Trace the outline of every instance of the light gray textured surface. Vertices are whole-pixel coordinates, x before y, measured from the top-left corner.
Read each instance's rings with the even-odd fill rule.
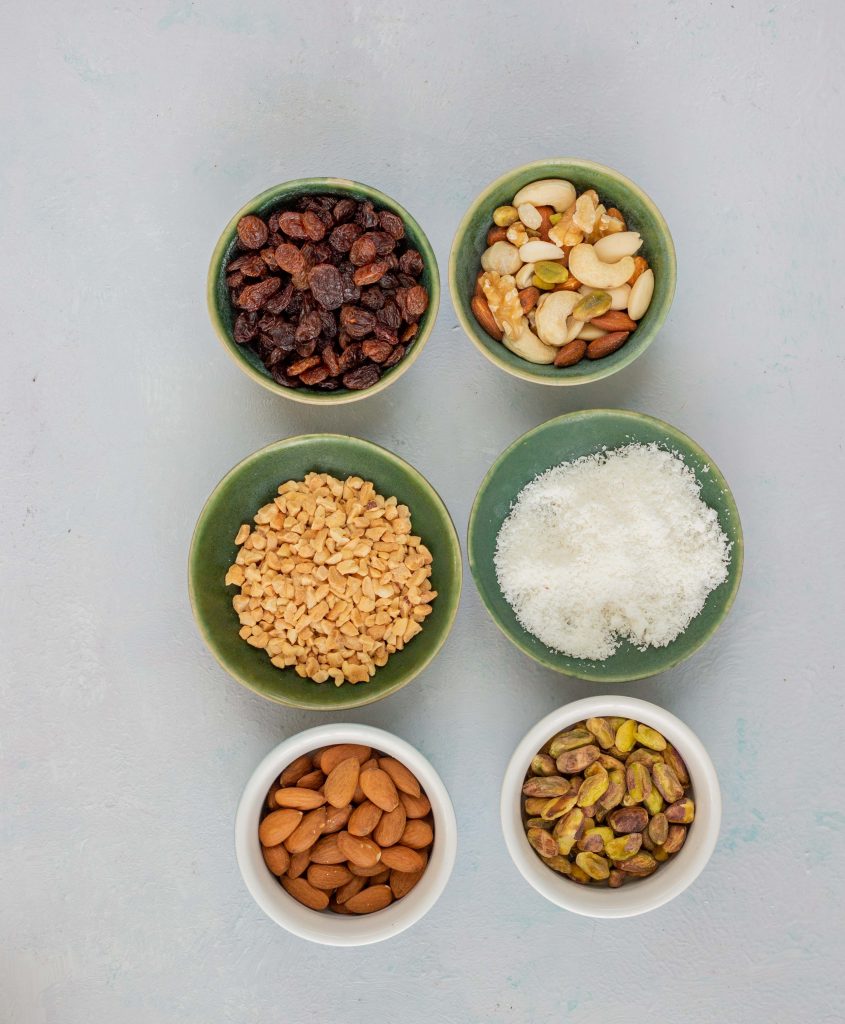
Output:
[[[651,1021],[842,1021],[842,720],[842,212],[842,6],[837,3],[480,4],[331,3],[45,0],[4,7],[0,28],[2,281],[3,639],[0,860],[0,1019],[11,1024],[212,1024],[258,1020],[482,1024],[497,1022],[630,1020],[637,1005]],[[197,511],[216,481],[245,453],[286,434],[327,429],[374,438],[410,460],[440,489],[462,533],[476,487],[492,459],[520,433],[557,413],[594,406],[622,406],[662,416],[699,440],[727,474],[743,516],[748,550],[744,583],[731,617],[707,648],[681,667],[627,691],[664,704],[698,731],[720,770],[725,800],[723,836],[709,867],[689,892],[656,914],[623,922],[583,920],[549,906],[519,878],[502,845],[497,808],[499,782],[510,751],[529,726],[554,706],[592,691],[531,664],[496,632],[468,579],[456,627],[436,663],[405,691],[348,717],[394,730],[429,755],[452,792],[461,829],[458,866],[442,900],[421,924],[388,945],[355,951],[320,948],[291,938],[262,915],[241,885],[232,850],[232,818],[242,783],[271,744],[323,717],[280,709],[241,689],[219,669],[195,633],[185,590],[186,551]],[[275,399],[240,374],[213,336],[203,303],[209,251],[231,213],[265,186],[307,174],[342,175],[373,183],[406,204],[430,234],[444,279],[450,241],[463,210],[482,187],[509,167],[548,155],[578,155],[616,166],[650,192],[670,223],[678,249],[679,289],[665,330],[645,356],[609,381],[566,391],[513,381],[482,359],[458,329],[447,294],[427,352],[396,386],[360,405],[317,412]]]

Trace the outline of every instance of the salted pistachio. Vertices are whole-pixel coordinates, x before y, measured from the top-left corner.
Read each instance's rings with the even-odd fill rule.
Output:
[[[654,752],[641,747],[639,747],[630,753],[626,759],[626,766],[638,762],[645,764],[650,769],[656,764],[662,761],[662,756]]]
[[[684,761],[676,749],[672,744],[668,743],[663,753],[664,762],[672,768],[682,785],[687,786],[690,784],[690,778]]]
[[[603,851],[607,843],[613,840],[614,834],[611,828],[597,826],[593,826],[585,831],[583,836],[579,839],[578,844],[579,849],[583,851],[599,853]]]
[[[638,722],[628,719],[616,730],[615,745],[619,751],[626,754],[633,750],[636,741],[635,736]]]
[[[572,750],[565,751],[556,758],[557,767],[560,772],[569,774],[583,771],[587,767],[598,759],[600,751],[597,746],[591,744]]]
[[[546,797],[555,797],[564,795],[570,791],[571,785],[568,780],[559,775],[537,776],[527,779],[524,783],[522,789],[523,794],[527,796]]]
[[[591,878],[595,880],[603,880],[609,877],[610,866],[607,860],[603,857],[596,853],[588,852],[581,852],[576,857],[576,865],[582,869]]]
[[[600,762],[600,760],[596,760],[585,768],[584,773],[584,777],[587,778],[592,775],[599,774],[603,771],[607,771]]]
[[[548,831],[542,828],[529,828],[526,833],[530,845],[543,857],[550,857],[555,856],[558,852],[557,845],[555,841]]]
[[[624,772],[625,766],[623,762],[618,758],[608,753],[603,751],[600,755],[597,763],[609,771],[614,770],[619,770]]]
[[[694,820],[695,812],[694,802],[691,798],[685,797],[673,803],[666,808],[665,813],[666,818],[670,823],[683,824],[689,824]]]
[[[643,837],[641,833],[635,832],[613,838],[606,842],[605,847],[606,854],[614,861],[620,861],[628,859],[638,853],[642,845]]]
[[[652,777],[654,784],[668,803],[672,803],[682,798],[684,794],[684,789],[674,771],[666,764],[661,762],[654,765],[651,770]]]
[[[562,263],[549,260],[540,260],[534,264],[534,275],[541,280],[545,286],[553,286],[557,284],[565,282],[569,276],[569,272]]]
[[[575,881],[581,884],[589,884],[591,877],[581,866],[576,863],[572,863],[570,878]]]
[[[547,820],[541,817],[532,817],[527,819],[525,824],[527,828],[541,828],[550,830],[554,827],[554,820]]]
[[[609,776],[607,770],[599,765],[589,767],[597,769],[587,776],[579,789],[577,802],[582,808],[588,805],[594,805],[609,788]]]
[[[669,826],[667,839],[662,845],[662,849],[671,854],[677,853],[681,848],[686,840],[687,830],[683,825],[673,824]]]
[[[632,857],[620,862],[618,866],[622,871],[628,874],[644,877],[654,872],[657,868],[658,864],[654,857],[651,853],[641,851]]]
[[[611,769],[609,772],[609,787],[601,798],[601,805],[606,812],[610,812],[621,803],[626,791],[625,777],[622,769]]]
[[[646,828],[649,818],[647,811],[642,806],[617,808],[609,814],[607,820],[616,833],[642,832]]]
[[[576,805],[578,797],[578,792],[575,790],[565,795],[552,798],[544,806],[541,812],[541,818],[552,821],[567,813]]]
[[[644,798],[643,803],[646,808],[651,815],[657,814],[664,809],[665,803],[662,796],[657,788],[652,785],[650,793]]]
[[[656,846],[662,846],[666,841],[668,837],[669,827],[669,823],[666,813],[660,812],[651,818],[647,828],[647,832],[650,839]]]
[[[548,283],[534,273],[531,279],[531,285],[536,288],[542,291],[550,292],[554,291],[556,285],[552,283]]]
[[[524,800],[523,806],[526,814],[530,816],[540,815],[543,809],[548,802],[549,797],[529,797]]]
[[[654,853],[659,848],[650,837],[647,829],[641,833],[642,837],[642,847],[649,852]]]
[[[531,772],[535,775],[546,776],[553,776],[556,772],[555,760],[549,754],[541,753],[536,755],[532,760],[530,768]]]
[[[669,859],[670,855],[663,847],[657,847],[651,852],[657,862],[662,863]]]
[[[545,863],[551,868],[560,873],[568,876],[572,874],[572,863],[567,857],[557,854],[548,858],[544,858]]]
[[[607,719],[600,717],[588,718],[586,722],[586,729],[594,736],[600,747],[606,750],[613,746],[615,738],[615,734]],[[575,309],[572,314],[575,315]]]
[[[588,321],[605,313],[610,309],[612,301],[611,295],[607,291],[595,290],[583,296],[573,309],[572,316],[581,321]]]
[[[581,808],[575,807],[558,820],[552,833],[558,844],[558,851],[564,855],[568,854],[578,837],[579,830],[583,828],[585,817]]]
[[[555,212],[550,215],[549,220],[551,225],[557,225],[563,217],[563,212]]]
[[[622,886],[625,880],[625,874],[616,868],[612,868],[609,873],[608,882],[608,886],[612,888],[617,888]]]
[[[667,746],[667,742],[663,736],[657,731],[643,724],[638,724],[635,736],[638,743],[652,750],[660,752],[665,750]]]
[[[627,766],[626,771],[626,784],[629,797],[637,803],[642,803],[647,795],[651,793],[652,785],[651,777],[647,768],[641,762],[636,762]]]
[[[493,221],[496,226],[507,228],[519,218],[518,212],[514,206],[504,205],[496,208],[493,213]]]

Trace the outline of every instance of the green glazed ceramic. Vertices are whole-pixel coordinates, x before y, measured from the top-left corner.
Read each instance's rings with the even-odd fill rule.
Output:
[[[674,245],[666,222],[650,198],[631,181],[616,171],[599,164],[571,158],[555,158],[526,165],[507,173],[487,187],[469,208],[458,228],[451,251],[449,266],[449,285],[453,304],[465,332],[482,354],[506,372],[525,380],[556,386],[581,384],[607,377],[633,362],[650,344],[663,324],[673,299],[676,277],[676,263]],[[532,364],[512,353],[483,330],[475,319],[470,306],[494,209],[510,203],[517,191],[528,183],[545,178],[562,178],[570,181],[579,192],[594,187],[605,206],[618,208],[625,216],[628,228],[641,233],[644,242],[640,252],[648,261],[655,274],[655,290],[649,309],[625,345],[614,354],[597,361],[584,360],[569,368]]]
[[[497,626],[519,649],[543,665],[565,674],[602,683],[631,681],[665,671],[690,656],[712,636],[729,611],[739,586],[743,562],[743,536],[737,508],[727,483],[710,457],[691,439],[667,423],[639,413],[620,410],[591,410],[559,416],[524,434],[497,458],[480,486],[470,516],[467,541],[469,562],[480,596]],[[498,531],[521,490],[538,475],[555,466],[601,450],[636,443],[654,443],[681,455],[701,485],[701,498],[718,513],[720,525],[733,546],[727,581],[710,593],[701,612],[675,641],[662,648],[649,648],[643,652],[625,642],[604,662],[574,658],[551,650],[521,626],[499,588],[493,563]]]
[[[399,378],[418,358],[430,334],[437,315],[440,293],[439,273],[434,253],[428,240],[417,221],[396,201],[376,189],[361,183],[335,178],[303,178],[289,181],[271,188],[252,199],[235,214],[224,230],[213,252],[208,275],[207,292],[208,309],[214,329],[227,351],[244,372],[267,389],[298,402],[317,405],[350,403],[378,393]],[[256,354],[246,346],[236,345],[232,334],[236,312],[231,305],[225,280],[225,268],[236,253],[237,223],[246,214],[267,215],[286,206],[300,196],[307,194],[327,194],[371,201],[379,209],[388,209],[402,218],[409,241],[423,256],[425,267],[420,280],[429,292],[429,305],[420,322],[419,331],[409,352],[396,366],[389,369],[373,387],[358,391],[342,389],[330,392],[304,388],[294,389],[281,386],[272,378]]]
[[[196,525],[189,557],[189,589],[194,614],[203,637],[220,664],[243,685],[271,700],[294,707],[317,710],[349,709],[379,700],[410,682],[434,658],[452,628],[460,596],[462,569],[460,545],[452,520],[440,496],[414,468],[394,454],[370,442],[350,436],[317,434],[292,437],[272,444],[247,457],[225,476],[207,500]],[[276,496],[278,485],[289,479],[301,479],[310,471],[325,472],[342,479],[355,474],[373,482],[379,494],[396,497],[410,508],[413,528],[433,554],[432,584],[438,595],[421,631],[402,651],[394,654],[369,682],[351,685],[318,684],[298,676],[293,670],[274,667],[265,653],[249,646],[238,636],[239,624],[231,603],[237,589],[224,584],[225,573],[237,554],[234,537],[243,522],[252,522],[253,513]]]

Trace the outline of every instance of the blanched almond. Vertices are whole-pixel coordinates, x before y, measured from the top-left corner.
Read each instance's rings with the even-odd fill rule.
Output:
[[[399,797],[396,786],[390,776],[380,768],[360,772],[360,780],[361,788],[368,799],[384,811],[392,811],[399,805]]]
[[[323,910],[328,906],[329,900],[328,894],[316,889],[303,878],[296,878],[282,877],[281,882],[286,891],[299,902],[313,910]]]
[[[300,810],[311,810],[324,804],[326,799],[322,792],[310,789],[297,787],[281,788],[276,793],[276,802],[283,808],[294,808]]]
[[[319,766],[327,776],[335,766],[347,758],[355,757],[361,765],[371,757],[371,748],[360,744],[339,744],[324,749],[320,757]]]
[[[302,812],[294,809],[276,810],[264,818],[259,827],[259,838],[263,846],[273,847],[285,841],[297,827],[303,816]]]
[[[359,867],[370,867],[378,864],[381,858],[381,850],[378,845],[368,838],[352,836],[346,830],[337,834],[338,847],[351,863]]]
[[[378,760],[378,766],[390,776],[398,790],[416,797],[420,797],[421,789],[419,782],[410,770],[403,764],[394,758],[390,757],[383,757]]]
[[[360,769],[360,763],[357,758],[353,756],[340,761],[330,772],[327,777],[323,789],[325,798],[333,807],[338,808],[344,807],[349,804],[353,797],[357,786]]]
[[[392,901],[393,895],[389,885],[380,885],[372,885],[346,900],[344,904],[345,908],[353,913],[360,914],[370,913],[386,908]]]

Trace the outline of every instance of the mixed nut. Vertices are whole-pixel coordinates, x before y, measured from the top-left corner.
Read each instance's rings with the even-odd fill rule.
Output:
[[[258,832],[262,854],[267,868],[293,898],[316,912],[328,909],[341,914],[367,914],[380,910],[408,894],[424,874],[434,839],[434,826],[430,803],[414,774],[400,761],[360,744],[337,744],[299,757],[284,769],[268,793]]]
[[[409,244],[401,217],[388,210],[377,210],[371,202],[329,195],[306,195],[265,219],[252,213],[241,218],[237,225],[238,253],[226,266],[226,282],[236,314],[232,335],[236,343],[252,347],[274,380],[285,387],[334,391],[341,387],[352,390],[368,389],[405,356],[416,336],[429,302],[428,290],[419,281],[424,269],[423,256]]]
[[[496,208],[470,307],[484,331],[527,362],[565,367],[611,355],[624,345],[649,307],[654,289],[654,275],[646,260],[637,254],[643,243],[639,233],[628,229],[624,215],[615,207],[606,208],[593,188],[579,194],[568,180],[543,178],[519,189],[510,204]]]
[[[618,717],[598,717],[579,722],[555,736],[533,757],[523,788],[523,821],[528,842],[547,866],[578,883],[619,887],[629,879],[647,877],[682,848],[696,813],[688,771],[680,754],[659,732],[642,723]]]
[[[254,514],[254,527],[243,523],[234,539],[240,550],[224,581],[241,589],[232,602],[239,619],[241,638],[254,647],[265,651],[276,668],[293,667],[298,675],[322,684],[330,679],[336,684],[367,682],[387,660],[420,633],[437,594],[431,587],[432,555],[419,536],[413,535],[410,511],[395,498],[377,494],[373,483],[354,476],[342,481],[324,473],[308,473],[302,481],[289,480],[279,486],[277,496]]]

